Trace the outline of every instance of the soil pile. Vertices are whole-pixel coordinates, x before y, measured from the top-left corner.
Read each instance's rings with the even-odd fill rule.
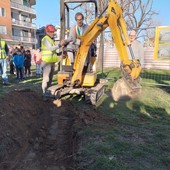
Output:
[[[24,89],[19,87],[17,90],[11,90],[2,97],[0,99],[0,170],[71,170],[80,168],[76,161],[77,153],[79,153],[79,148],[82,139],[79,133],[84,126],[89,126],[94,123],[100,124],[107,123],[112,121],[98,112],[95,108],[86,104],[77,107],[73,101],[63,100],[61,107],[58,107],[54,101],[43,101],[41,95],[29,89]]]
[[[61,169],[60,170],[70,169],[74,166],[73,162],[73,157],[76,150],[76,132],[74,129],[75,116],[74,112],[75,110],[72,104],[68,101],[62,101],[62,107],[58,108],[51,101],[45,102],[43,101],[41,96],[32,91],[28,89],[23,90],[12,91],[0,100],[0,167],[1,170],[55,170]]]

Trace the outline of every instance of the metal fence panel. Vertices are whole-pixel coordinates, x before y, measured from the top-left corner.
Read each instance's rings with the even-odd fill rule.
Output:
[[[154,60],[154,48],[152,47],[148,47],[144,48],[144,67],[141,74],[142,82],[144,84],[149,84],[165,86],[170,86],[170,60],[164,60],[158,59],[160,60]],[[112,68],[110,67],[116,68],[120,66],[120,61],[118,55],[118,53],[115,47],[107,46],[105,46],[104,51],[104,62],[103,64],[104,68]]]

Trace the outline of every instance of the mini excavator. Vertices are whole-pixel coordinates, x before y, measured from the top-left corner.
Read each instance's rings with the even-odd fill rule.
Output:
[[[91,56],[92,71],[88,72],[87,69],[84,69],[85,65],[85,61],[89,50],[93,42],[95,42],[97,38],[105,29],[110,28],[112,38],[117,49],[119,57],[121,63],[120,67],[122,75],[122,78],[118,79],[115,83],[112,89],[113,99],[116,101],[120,99],[121,97],[126,96],[132,97],[134,95],[141,89],[140,82],[140,76],[141,68],[139,60],[135,60],[133,52],[131,48],[125,22],[123,17],[122,10],[116,0],[109,0],[108,4],[102,13],[98,15],[97,0],[64,0],[64,5],[61,9],[61,39],[65,38],[65,30],[70,29],[65,27],[69,27],[69,24],[64,22],[69,18],[69,3],[77,3],[81,4],[86,3],[93,3],[95,7],[94,12],[95,10],[96,15],[94,21],[90,24],[88,29],[83,36],[79,36],[78,38],[81,42],[77,51],[76,52],[75,61],[72,67],[66,52],[68,50],[66,49],[62,51],[63,58],[61,62],[61,68],[58,73],[57,84],[48,88],[45,96],[55,99],[59,99],[63,96],[69,94],[77,94],[84,95],[85,101],[89,102],[95,106],[104,93],[106,83],[97,79],[97,70],[96,72],[97,56]],[[128,48],[131,56],[128,56]]]

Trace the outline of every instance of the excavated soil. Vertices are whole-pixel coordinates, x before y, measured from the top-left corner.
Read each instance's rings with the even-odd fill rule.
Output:
[[[29,89],[20,89],[10,91],[2,97],[0,99],[0,170],[71,170],[76,169],[75,159],[78,148],[78,144],[81,140],[78,135],[77,130],[84,125],[86,125],[90,122],[98,120],[105,120],[96,110],[91,107],[87,106],[77,108],[73,101],[63,100],[61,107],[57,107],[52,101],[43,101],[41,95]]]
[[[74,130],[74,123],[76,116],[74,113],[74,108],[70,102],[64,101],[62,103],[62,107],[56,107],[51,101],[45,102],[42,100],[41,96],[30,90],[26,89],[26,90],[11,91],[10,93],[0,100],[0,144],[0,170],[47,170],[70,169],[74,168],[74,164],[73,157],[76,150],[76,133]]]

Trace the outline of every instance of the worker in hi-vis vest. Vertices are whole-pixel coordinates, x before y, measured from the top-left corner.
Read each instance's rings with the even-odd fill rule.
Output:
[[[59,45],[55,45],[55,43],[53,39],[55,31],[55,27],[52,25],[47,25],[45,28],[46,35],[45,35],[41,41],[41,56],[42,61],[41,66],[42,66],[43,74],[42,86],[43,96],[45,96],[45,93],[48,87],[50,87],[52,82],[55,67],[55,63],[59,61],[59,59],[57,55],[56,50],[60,48],[61,47],[60,43]]]
[[[9,51],[8,45],[7,44],[5,40],[2,40],[0,37],[0,73],[2,77],[3,85],[7,85],[9,84],[7,72],[7,58]]]

